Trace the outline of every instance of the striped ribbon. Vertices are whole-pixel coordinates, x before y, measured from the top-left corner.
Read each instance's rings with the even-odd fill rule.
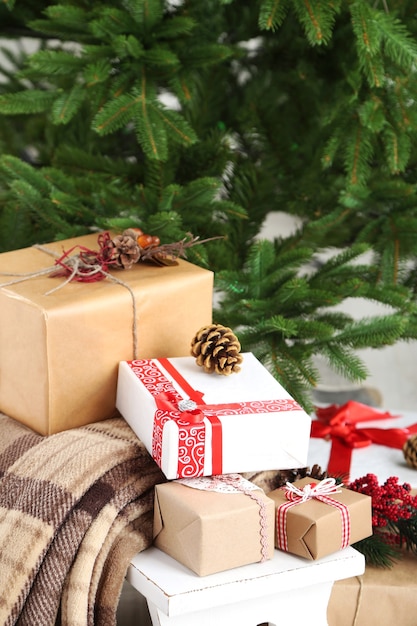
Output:
[[[286,492],[287,501],[277,508],[277,547],[288,552],[287,523],[287,513],[290,508],[312,499],[318,500],[339,510],[341,518],[342,534],[341,549],[345,548],[349,545],[351,530],[350,516],[348,508],[346,505],[330,497],[331,494],[342,492],[337,486],[334,478],[328,478],[318,483],[312,483],[305,485],[303,489],[300,489],[293,484],[287,482],[283,488]]]

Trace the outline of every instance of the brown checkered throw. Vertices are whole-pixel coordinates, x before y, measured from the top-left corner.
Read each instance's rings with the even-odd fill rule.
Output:
[[[116,624],[116,611],[124,577],[129,563],[134,554],[150,545],[152,536],[153,486],[165,479],[156,464],[122,418],[116,418],[46,437],[37,434],[0,413],[0,624],[4,626],[51,626],[55,623],[70,626],[108,626]]]

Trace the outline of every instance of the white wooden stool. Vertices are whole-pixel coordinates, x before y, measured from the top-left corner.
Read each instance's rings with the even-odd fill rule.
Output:
[[[153,626],[256,626],[265,622],[275,626],[327,626],[327,608],[333,583],[339,580],[362,574],[365,568],[364,556],[351,547],[316,561],[311,561],[276,550],[272,560],[245,566],[201,578],[154,546],[139,553],[132,559],[126,578],[147,600]]]

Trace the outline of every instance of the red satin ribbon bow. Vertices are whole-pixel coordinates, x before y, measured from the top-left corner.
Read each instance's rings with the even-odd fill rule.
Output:
[[[417,424],[403,428],[357,428],[357,423],[378,420],[391,419],[399,416],[393,415],[388,412],[380,412],[366,405],[351,400],[342,406],[334,405],[324,408],[318,408],[316,412],[317,420],[313,420],[312,425],[311,437],[318,438],[330,439],[332,443],[327,470],[329,474],[342,477],[349,481],[349,474],[353,449],[366,447],[372,444],[384,445],[391,448],[401,449],[406,441],[412,434],[417,433]]]
[[[155,396],[155,401],[158,409],[168,412],[172,414],[178,414],[171,416],[175,419],[180,419],[188,422],[192,424],[200,423],[204,421],[204,414],[199,406],[193,401],[178,401],[173,393],[166,392],[162,392]],[[193,406],[188,406],[184,404],[185,409],[181,407],[181,402],[187,403],[188,402],[192,402]]]

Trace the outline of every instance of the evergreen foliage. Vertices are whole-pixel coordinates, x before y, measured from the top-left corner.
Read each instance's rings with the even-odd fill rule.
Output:
[[[235,329],[243,346],[254,353],[266,364],[285,388],[307,408],[312,409],[306,390],[318,383],[319,375],[314,364],[313,356],[322,355],[336,371],[351,380],[360,380],[366,377],[366,371],[356,352],[359,348],[392,344],[406,332],[409,316],[415,309],[404,288],[388,289],[375,283],[376,268],[355,262],[365,249],[364,244],[356,244],[325,261],[317,262],[313,248],[294,247],[287,250],[269,241],[259,241],[251,246],[247,260],[241,269],[220,271],[217,277],[218,285],[223,294],[216,312],[218,319],[226,319],[229,325]],[[338,308],[347,298],[367,298],[391,306],[395,303],[400,313],[387,315],[356,321]]]
[[[364,555],[367,564],[382,568],[392,568],[396,561],[400,560],[402,555],[400,548],[396,545],[391,545],[385,541],[382,535],[377,533],[374,533],[369,537],[359,541],[354,544],[355,548]]]
[[[414,3],[408,0],[371,1],[231,0],[99,0],[93,3],[86,0],[5,0],[0,7],[2,29],[0,81],[0,251],[104,229],[120,230],[135,225],[167,242],[181,239],[187,231],[204,238],[224,235],[223,239],[190,249],[189,260],[214,268],[222,295],[218,321],[236,329],[244,349],[254,350],[295,397],[310,407],[308,390],[319,381],[312,357],[319,354],[347,377],[358,381],[367,375],[356,351],[365,346],[377,347],[417,336],[415,300],[417,285],[416,131],[417,127],[417,23]],[[297,233],[268,242],[256,240],[269,211],[284,211],[300,218]],[[366,320],[354,320],[339,308],[348,298],[365,298],[385,305],[386,314]],[[11,53],[6,40],[39,42],[37,50],[26,54],[22,47]],[[324,262],[321,251],[333,251]]]

